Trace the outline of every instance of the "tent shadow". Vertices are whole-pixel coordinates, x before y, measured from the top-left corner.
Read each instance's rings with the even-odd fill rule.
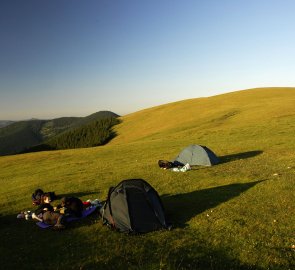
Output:
[[[266,180],[259,180],[254,182],[234,184],[227,185],[211,188],[201,190],[197,190],[192,192],[174,195],[165,195],[161,196],[164,206],[168,220],[172,223],[174,227],[182,228],[187,226],[187,222],[197,215],[207,210],[215,207],[224,202],[228,201],[233,198],[238,196],[243,192]]]
[[[261,154],[264,152],[261,150],[253,150],[255,151],[250,151],[244,152],[233,154],[221,156],[218,157],[220,161],[220,164],[229,162],[241,159],[245,159],[250,158]]]

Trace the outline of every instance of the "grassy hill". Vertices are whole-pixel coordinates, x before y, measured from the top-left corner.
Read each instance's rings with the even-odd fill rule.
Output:
[[[65,132],[82,127],[89,124],[94,121],[108,118],[113,117],[118,117],[118,115],[112,112],[106,111],[101,111],[85,117],[66,117],[58,118],[50,120],[34,120],[22,121],[16,122],[0,129],[0,155],[4,155],[15,154],[22,152],[25,150],[41,144]]]
[[[117,126],[116,130],[119,136],[112,143],[120,143],[152,138],[154,139],[163,137],[176,138],[181,134],[185,138],[199,139],[200,135],[209,131],[216,131],[228,128],[238,128],[246,126],[259,125],[265,123],[269,118],[273,121],[282,117],[292,115],[294,104],[294,88],[267,88],[263,89],[254,89],[235,92],[212,97],[186,100],[151,108],[125,116],[122,124]]]
[[[295,219],[294,215],[295,203],[294,183],[295,173],[294,159],[295,155],[295,88],[266,88],[242,91],[206,98],[186,100],[152,108],[121,117],[122,123],[114,128],[118,136],[105,146],[93,148],[46,152],[0,157],[0,211],[1,217],[0,230],[2,238],[0,257],[3,269],[34,269],[42,267],[53,269],[210,269],[293,269],[295,264],[295,253],[292,247],[295,243]],[[60,232],[39,229],[32,221],[17,220],[15,215],[22,210],[32,210],[30,195],[38,187],[63,195],[67,194],[77,196],[84,200],[98,198],[102,200],[106,197],[108,188],[127,178],[144,178],[159,192],[168,216],[174,225],[173,231],[160,231],[132,237],[111,231],[103,226],[97,215],[71,224],[67,230]],[[199,168],[183,173],[160,170],[157,165],[158,159],[172,159],[186,146],[193,143],[207,145],[221,158],[222,163],[214,167]]]

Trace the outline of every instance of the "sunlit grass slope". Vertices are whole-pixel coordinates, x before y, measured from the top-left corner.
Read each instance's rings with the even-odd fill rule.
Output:
[[[1,216],[0,229],[1,236],[0,259],[3,269],[133,269],[294,269],[295,261],[295,234],[295,195],[294,191],[295,171],[295,88],[266,88],[242,91],[206,98],[181,101],[141,111],[122,117],[122,123],[116,127],[117,137],[106,146],[94,148],[34,153],[12,156],[0,157],[0,212]],[[138,236],[129,236],[114,232],[103,226],[97,215],[71,224],[65,231],[59,232],[39,229],[32,221],[16,220],[18,211],[32,209],[30,195],[38,187],[61,194],[75,195],[83,200],[99,198],[104,199],[110,186],[129,178],[144,178],[160,193],[168,216],[174,225],[173,231],[160,231]],[[157,165],[158,159],[172,159],[186,146],[193,143],[206,145],[221,158],[222,163],[214,167],[197,168],[184,174],[160,170]]]
[[[117,127],[116,131],[120,136],[113,140],[113,143],[129,142],[144,138],[161,138],[165,136],[176,137],[183,131],[199,135],[203,131],[224,129],[225,128],[234,128],[252,125],[259,125],[269,119],[278,118],[287,116],[294,111],[295,93],[295,88],[261,88],[259,89],[254,89],[234,92],[207,98],[199,98],[176,102],[147,109],[124,116],[122,124]]]

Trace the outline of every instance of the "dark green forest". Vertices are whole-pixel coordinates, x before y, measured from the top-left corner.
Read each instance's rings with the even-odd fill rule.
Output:
[[[25,148],[42,143],[42,136],[40,132],[45,121],[41,120],[33,120],[29,121],[21,121],[0,129],[0,155],[14,154],[21,152]]]
[[[119,119],[112,117],[94,121],[84,126],[74,129],[69,130],[50,139],[42,144],[35,146],[25,150],[25,152],[30,152],[46,150],[51,150],[70,149],[77,148],[92,147],[101,145],[105,144],[115,136],[115,132],[113,131],[112,127],[120,122]]]
[[[0,155],[8,155],[34,151],[38,151],[54,149],[63,149],[95,146],[105,144],[115,135],[112,131],[112,126],[119,122],[118,115],[109,111],[100,111],[84,117],[64,117],[48,120],[31,120],[14,122],[9,125],[0,128]]]

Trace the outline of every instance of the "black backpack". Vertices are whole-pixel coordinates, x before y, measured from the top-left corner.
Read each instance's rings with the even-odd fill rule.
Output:
[[[158,163],[159,167],[163,169],[170,169],[174,167],[175,167],[173,163],[174,162],[172,162],[165,160],[159,160]]]

